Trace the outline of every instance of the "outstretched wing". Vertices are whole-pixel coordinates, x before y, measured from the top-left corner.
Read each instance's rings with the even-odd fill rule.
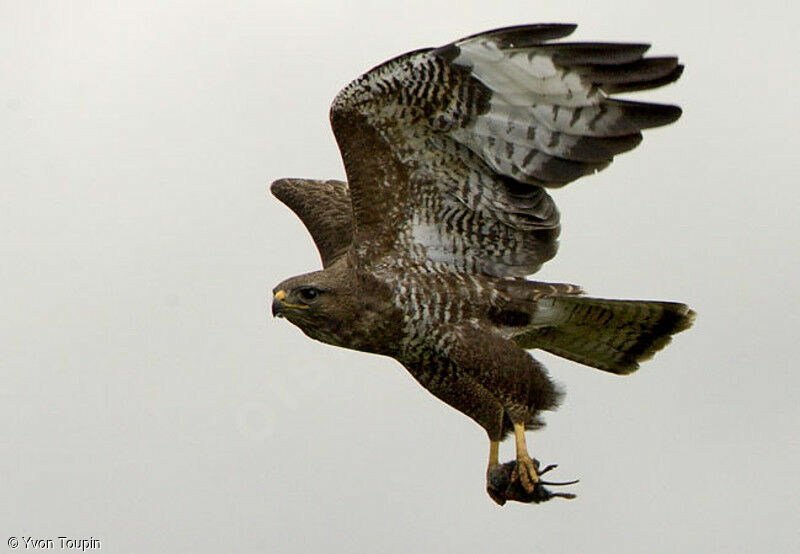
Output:
[[[543,24],[508,28],[477,34],[439,48],[412,52],[386,62],[357,79],[338,94],[331,109],[331,122],[347,171],[354,218],[354,246],[363,264],[376,264],[403,257],[403,263],[503,276],[525,276],[556,254],[560,215],[544,187],[557,187],[606,167],[615,155],[635,147],[642,140],[640,130],[670,123],[681,115],[678,107],[620,100],[608,97],[612,93],[658,87],[679,78],[682,68],[675,58],[642,58],[648,46],[639,44],[549,42],[572,33],[575,25]]]
[[[345,252],[352,242],[353,222],[351,203],[347,183],[335,180],[281,179],[272,183],[270,188],[273,195],[289,207],[302,221],[312,236],[325,268]]]

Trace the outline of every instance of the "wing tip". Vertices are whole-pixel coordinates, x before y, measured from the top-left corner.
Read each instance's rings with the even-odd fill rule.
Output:
[[[677,81],[683,73],[685,66],[679,63],[677,56],[668,58],[645,58],[641,61],[651,64],[655,70],[649,73],[645,72],[638,74],[634,72],[629,76],[609,77],[602,75],[596,80],[603,91],[609,94],[614,94],[659,88]]]
[[[658,116],[654,119],[653,126],[657,127],[670,124],[678,120],[682,115],[683,111],[680,106],[669,104],[659,104]]]
[[[626,124],[621,128],[626,132],[634,129],[638,131],[667,125],[676,121],[682,116],[682,108],[678,105],[642,102],[613,98],[609,98],[604,103],[608,105],[615,105],[623,111],[624,115],[623,121]]]
[[[289,178],[281,178],[273,181],[269,186],[269,190],[272,195],[282,201],[290,192],[292,187],[292,183],[293,179]]]

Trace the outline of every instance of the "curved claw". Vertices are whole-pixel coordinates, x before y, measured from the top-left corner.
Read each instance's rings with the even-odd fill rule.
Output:
[[[581,480],[578,479],[564,482],[556,482],[540,481],[541,486],[542,485],[555,486],[567,486],[576,484],[580,482],[580,481]]]
[[[558,467],[558,464],[550,464],[540,471],[537,472],[540,476]],[[538,460],[537,463],[538,465]]]

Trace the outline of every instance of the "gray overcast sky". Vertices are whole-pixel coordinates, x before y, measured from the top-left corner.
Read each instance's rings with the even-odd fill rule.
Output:
[[[96,537],[106,552],[514,552],[787,552],[800,550],[798,367],[798,155],[797,8],[795,3],[666,2],[347,2],[338,7],[306,2],[41,2],[0,2],[0,307],[0,476],[0,536]],[[343,177],[343,168],[326,118],[330,100],[349,80],[391,56],[495,27],[540,21],[579,22],[576,40],[651,41],[653,54],[679,54],[687,69],[679,83],[644,97],[682,104],[685,116],[676,124],[647,133],[643,144],[604,172],[553,193],[563,214],[562,251],[536,278],[579,283],[596,296],[685,300],[699,312],[695,327],[630,378],[617,378],[550,356],[540,356],[568,392],[565,403],[528,442],[543,461],[560,463],[559,477],[582,477],[576,501],[496,507],[483,492],[487,444],[484,431],[422,390],[395,361],[312,343],[287,322],[268,317],[269,290],[285,277],[319,267],[315,249],[300,222],[266,192],[269,181],[283,176]]]

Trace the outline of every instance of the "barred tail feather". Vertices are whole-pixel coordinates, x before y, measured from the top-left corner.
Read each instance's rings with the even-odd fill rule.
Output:
[[[649,359],[671,341],[671,336],[690,327],[696,314],[685,304],[657,301],[615,300],[593,298],[561,296],[542,299],[537,304],[537,310],[528,329],[514,338],[517,344],[527,349],[537,348],[591,367],[617,374],[628,374],[638,369],[639,363]]]

